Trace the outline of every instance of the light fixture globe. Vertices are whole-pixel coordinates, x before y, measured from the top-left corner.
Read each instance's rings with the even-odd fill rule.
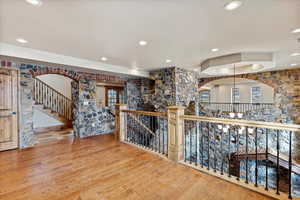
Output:
[[[30,4],[35,6],[39,6],[42,5],[42,0],[26,0],[26,2]]]

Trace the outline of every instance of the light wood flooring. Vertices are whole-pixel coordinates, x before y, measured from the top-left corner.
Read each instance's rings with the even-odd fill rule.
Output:
[[[115,141],[113,135],[108,134],[84,139],[66,139],[42,145],[24,150],[16,150],[0,152],[0,200],[221,200],[225,199],[232,200],[269,199],[269,198],[238,186],[200,172],[185,166],[171,162],[160,157],[128,145]]]

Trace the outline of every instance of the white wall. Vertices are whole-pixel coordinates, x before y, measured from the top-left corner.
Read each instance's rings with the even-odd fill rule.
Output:
[[[37,78],[41,80],[52,87],[56,90],[64,95],[70,99],[71,99],[71,85],[72,79],[69,78],[61,75],[53,74],[47,74],[45,75],[41,75],[37,77]]]
[[[239,79],[235,87],[240,89],[240,103],[251,103],[251,88],[254,87],[260,87],[262,92],[262,103],[273,103],[274,101],[274,90],[273,88],[269,86],[255,81],[243,80]],[[232,80],[228,79],[224,79],[224,81],[218,81],[209,83],[211,98],[211,102],[230,103],[231,103],[231,90],[234,86]]]

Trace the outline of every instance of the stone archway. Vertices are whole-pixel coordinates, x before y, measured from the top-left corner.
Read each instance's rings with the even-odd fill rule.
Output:
[[[264,72],[252,74],[244,74],[235,76],[238,78],[243,78],[257,81],[265,84],[274,88],[274,103],[277,108],[278,112],[276,115],[276,121],[286,123],[293,123],[300,124],[300,69],[292,69],[290,70],[282,70],[278,71]],[[300,161],[300,134],[296,132],[294,139],[294,143],[295,153],[294,155],[295,159]],[[224,78],[233,78],[233,76],[225,76],[221,77],[215,77],[205,78],[199,79],[198,88],[212,81]]]
[[[30,72],[32,75],[32,77],[35,77],[41,75],[52,74],[56,74],[64,76],[69,78],[77,82],[80,80],[81,76],[77,73],[75,71],[59,68],[41,67],[39,68],[31,69]]]

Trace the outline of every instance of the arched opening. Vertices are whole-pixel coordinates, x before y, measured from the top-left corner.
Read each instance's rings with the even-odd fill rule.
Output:
[[[35,76],[34,83],[34,88],[33,93],[35,104],[33,107],[33,125],[34,133],[37,139],[38,143],[44,143],[55,140],[63,139],[67,137],[74,137],[72,128],[73,112],[72,87],[71,85],[74,80],[67,76],[59,74],[52,73],[48,74],[42,73]]]
[[[216,117],[220,115],[224,117],[230,112],[234,112],[243,113],[244,117],[253,120],[259,120],[270,121],[275,120],[276,116],[271,117],[268,115],[269,109],[275,109],[274,101],[275,93],[274,88],[268,85],[258,81],[249,79],[241,78],[236,78],[235,83],[232,77],[227,78],[222,78],[209,81],[203,85],[199,89],[199,102],[202,107],[202,111],[210,116]]]
[[[234,95],[234,84],[233,78],[223,78],[221,79],[215,80],[207,83],[199,88],[200,100],[207,101],[209,98],[209,102],[218,103],[233,103],[233,96],[235,96],[236,103],[274,103],[274,88],[270,87],[270,86],[260,82],[248,79],[240,78],[236,78],[235,91]]]

